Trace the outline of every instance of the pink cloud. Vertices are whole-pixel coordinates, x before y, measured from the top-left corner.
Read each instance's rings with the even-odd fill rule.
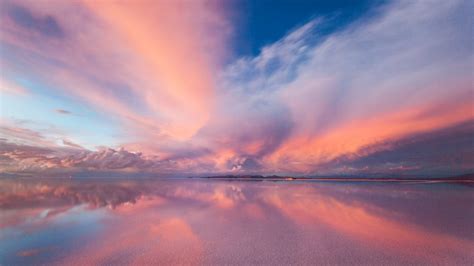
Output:
[[[349,154],[357,154],[379,144],[406,139],[417,134],[428,133],[472,121],[472,52],[470,32],[460,26],[466,18],[457,14],[467,5],[461,1],[451,1],[433,5],[421,2],[396,1],[383,7],[375,18],[367,21],[358,21],[344,29],[326,36],[318,36],[318,27],[325,22],[324,18],[318,18],[289,33],[279,41],[264,47],[258,56],[238,59],[224,66],[231,29],[226,18],[227,7],[208,1],[143,1],[139,3],[117,2],[110,3],[87,1],[46,5],[33,1],[2,2],[6,9],[1,14],[1,42],[11,47],[15,60],[6,60],[6,74],[26,73],[45,82],[52,94],[61,93],[120,124],[121,149],[111,147],[92,151],[86,150],[66,137],[62,138],[65,147],[57,147],[54,141],[33,135],[26,129],[4,128],[3,159],[14,165],[2,164],[8,172],[45,170],[76,171],[113,171],[175,174],[238,173],[244,172],[314,174],[323,166]],[[37,22],[30,26],[18,19],[19,14],[25,19]]]

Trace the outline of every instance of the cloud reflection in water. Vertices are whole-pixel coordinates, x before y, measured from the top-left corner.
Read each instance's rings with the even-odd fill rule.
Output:
[[[0,207],[2,211],[0,245],[2,264],[42,263],[71,264],[212,264],[234,263],[249,264],[329,263],[333,264],[350,263],[418,263],[467,264],[474,259],[474,232],[469,222],[474,219],[473,197],[471,188],[457,185],[350,184],[344,183],[332,183],[234,182],[198,180],[129,181],[91,180],[5,180],[0,181]]]

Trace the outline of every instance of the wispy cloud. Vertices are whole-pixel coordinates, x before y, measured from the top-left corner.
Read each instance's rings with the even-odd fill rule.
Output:
[[[263,48],[259,56],[242,58],[224,65],[232,27],[225,17],[225,6],[196,1],[183,9],[183,2],[143,2],[133,5],[129,3],[79,2],[73,4],[39,5],[34,2],[2,3],[11,7],[2,11],[1,42],[11,54],[5,60],[7,78],[24,72],[52,86],[46,93],[66,95],[92,108],[99,114],[119,123],[123,149],[109,147],[95,151],[85,150],[64,136],[62,144],[76,150],[65,155],[21,161],[17,158],[17,171],[23,171],[27,163],[49,169],[144,171],[158,173],[193,174],[238,172],[288,173],[305,175],[344,172],[351,167],[357,172],[372,171],[355,167],[356,162],[367,162],[366,167],[384,170],[380,163],[367,163],[379,151],[378,144],[403,142],[409,146],[414,136],[436,132],[472,121],[473,115],[471,18],[472,2],[455,0],[432,3],[416,1],[394,1],[377,9],[374,16],[361,19],[336,32],[323,35],[318,31],[326,22],[325,18],[317,18],[289,33],[280,40]],[[436,171],[431,162],[418,161],[386,166],[395,169],[415,169],[419,173]],[[444,169],[453,168],[452,172],[470,170],[451,163],[445,156],[435,163]],[[448,144],[436,152],[449,154],[454,144]],[[57,114],[71,114],[67,109],[56,109]]]
[[[358,21],[344,30],[325,37],[318,36],[318,26],[325,20],[315,20],[292,32],[280,41],[263,49],[261,54],[254,58],[244,58],[229,66],[222,76],[221,110],[208,125],[214,129],[212,121],[224,121],[226,130],[218,135],[224,138],[241,134],[252,136],[248,138],[229,137],[239,148],[254,143],[269,141],[275,136],[284,136],[270,153],[240,151],[236,149],[218,154],[231,161],[235,158],[258,160],[263,171],[298,172],[308,174],[318,172],[319,166],[344,154],[357,152],[367,146],[386,140],[395,140],[422,132],[429,132],[472,119],[472,76],[468,71],[472,66],[472,48],[470,44],[468,28],[463,26],[469,19],[464,10],[466,3],[460,2],[441,3],[434,8],[429,3],[398,1],[382,8],[374,18]],[[282,131],[272,128],[272,124],[286,128],[286,134],[281,135]],[[268,113],[262,112],[262,106],[272,106],[274,111]],[[217,146],[229,148],[229,141]],[[208,139],[216,139],[216,135],[209,135]],[[260,136],[259,132],[266,132]]]
[[[57,113],[67,115],[71,114],[73,113],[67,110],[61,109],[55,109],[54,111]]]

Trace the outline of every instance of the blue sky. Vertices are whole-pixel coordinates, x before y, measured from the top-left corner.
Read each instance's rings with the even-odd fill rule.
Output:
[[[388,1],[376,0],[362,0],[358,1],[336,0],[332,1],[316,0],[311,1],[299,0],[294,1],[284,0],[261,0],[259,1],[235,1],[236,17],[235,22],[238,26],[236,33],[236,52],[238,56],[257,56],[263,46],[269,45],[279,40],[292,30],[305,24],[311,20],[317,18],[324,18],[327,22],[323,29],[318,29],[318,33],[324,36],[341,29],[345,26],[358,19],[366,19],[371,16],[376,14],[375,9],[389,2]]]

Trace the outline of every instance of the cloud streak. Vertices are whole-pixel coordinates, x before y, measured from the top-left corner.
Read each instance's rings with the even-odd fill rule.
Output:
[[[53,111],[57,112],[55,113],[67,115],[71,114],[73,113],[67,110],[61,109],[57,109]]]

